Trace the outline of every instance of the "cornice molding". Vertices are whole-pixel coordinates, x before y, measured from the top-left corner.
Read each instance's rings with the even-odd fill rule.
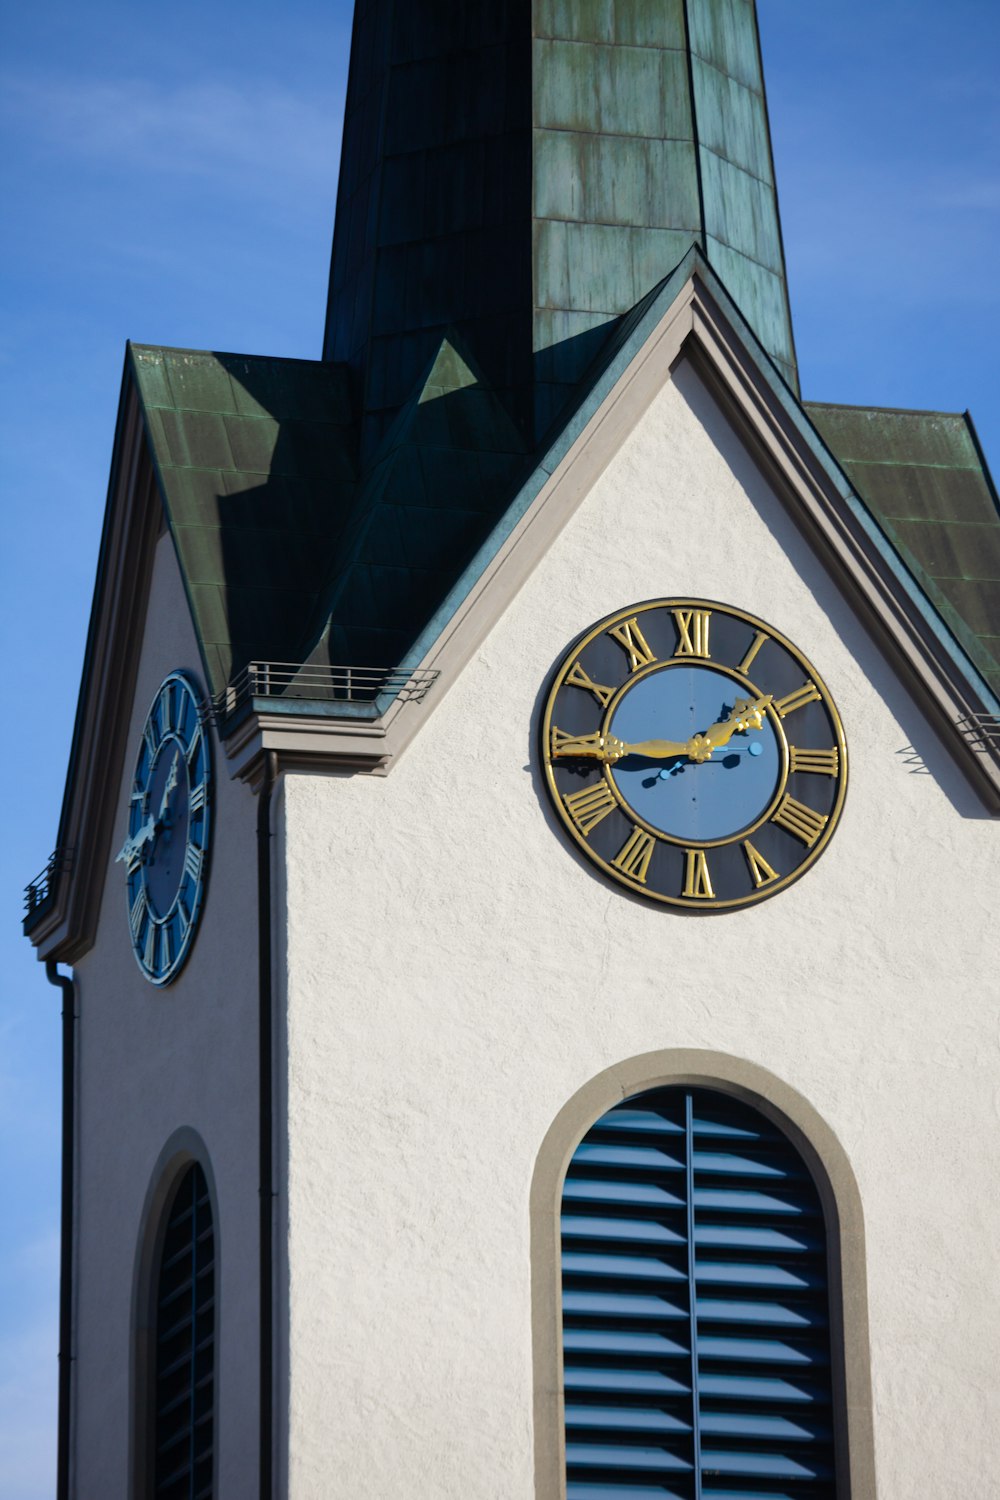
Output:
[[[51,904],[29,931],[40,958],[72,964],[90,947],[96,927],[116,809],[115,805],[142,645],[141,626],[150,587],[155,548],[160,529],[161,509],[134,384],[125,376],[111,480],[57,847],[73,851],[72,867],[55,882]]]

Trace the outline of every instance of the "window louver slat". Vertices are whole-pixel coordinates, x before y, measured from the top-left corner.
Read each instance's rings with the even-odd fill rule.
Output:
[[[154,1410],[154,1500],[210,1500],[212,1492],[214,1377],[214,1230],[204,1173],[197,1163],[188,1168],[176,1191],[165,1234],[158,1281]]]
[[[830,1418],[828,1320],[822,1209],[805,1164],[778,1130],[740,1102],[702,1090],[664,1089],[608,1112],[588,1133],[571,1161],[564,1192],[563,1298],[568,1500],[832,1500],[834,1493]]]

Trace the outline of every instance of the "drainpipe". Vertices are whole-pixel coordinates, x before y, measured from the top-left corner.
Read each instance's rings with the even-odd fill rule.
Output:
[[[273,1105],[271,887],[270,813],[277,768],[277,754],[267,751],[263,783],[259,794],[257,828],[259,1039],[259,1231],[260,1295],[259,1441],[260,1500],[272,1500],[273,1478]]]
[[[69,1500],[69,1454],[72,1353],[72,1305],[75,1124],[75,1045],[76,1037],[75,990],[73,978],[59,974],[55,960],[46,960],[45,969],[48,982],[62,990],[62,1142],[58,1381],[57,1500]]]

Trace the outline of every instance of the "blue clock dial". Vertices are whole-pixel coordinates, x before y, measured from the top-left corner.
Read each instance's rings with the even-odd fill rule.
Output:
[[[839,714],[821,678],[798,648],[768,624],[732,606],[696,599],[662,599],[621,609],[588,629],[569,651],[553,677],[542,718],[542,751],[546,784],[557,816],[575,845],[604,875],[632,892],[675,907],[704,912],[737,908],[767,898],[799,878],[826,848],[839,820],[846,792],[847,750]]]
[[[681,753],[661,763],[633,753],[610,767],[610,774],[624,801],[654,830],[681,840],[705,842],[725,839],[756,824],[774,800],[783,769],[784,743],[776,716],[768,716],[759,730],[733,736],[726,746],[703,762],[695,762]],[[715,723],[724,723],[746,691],[734,678],[712,668],[670,663],[648,673],[628,688],[611,716],[610,731],[625,742],[643,742],[654,725],[660,737],[686,742]]]
[[[127,905],[132,948],[141,972],[155,985],[164,985],[176,976],[190,951],[204,899],[210,828],[210,762],[207,732],[195,683],[178,671],[167,677],[155,696],[143,730],[130,797],[128,835],[116,859],[125,865]]]

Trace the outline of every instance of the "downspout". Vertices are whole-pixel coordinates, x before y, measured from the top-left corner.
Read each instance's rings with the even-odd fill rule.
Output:
[[[259,1305],[260,1348],[259,1383],[259,1500],[271,1500],[273,1487],[273,1099],[271,888],[270,812],[276,775],[276,754],[272,751],[265,755],[264,780],[259,794],[257,828],[258,918],[259,1070],[259,1257],[260,1272]]]
[[[56,960],[46,960],[45,969],[48,982],[62,990],[62,1135],[58,1389],[57,1462],[57,1500],[69,1500],[70,1456],[69,1442],[72,1362],[72,1311],[74,1172],[75,1137],[75,1043],[76,1039],[75,988],[73,979],[59,974]]]

